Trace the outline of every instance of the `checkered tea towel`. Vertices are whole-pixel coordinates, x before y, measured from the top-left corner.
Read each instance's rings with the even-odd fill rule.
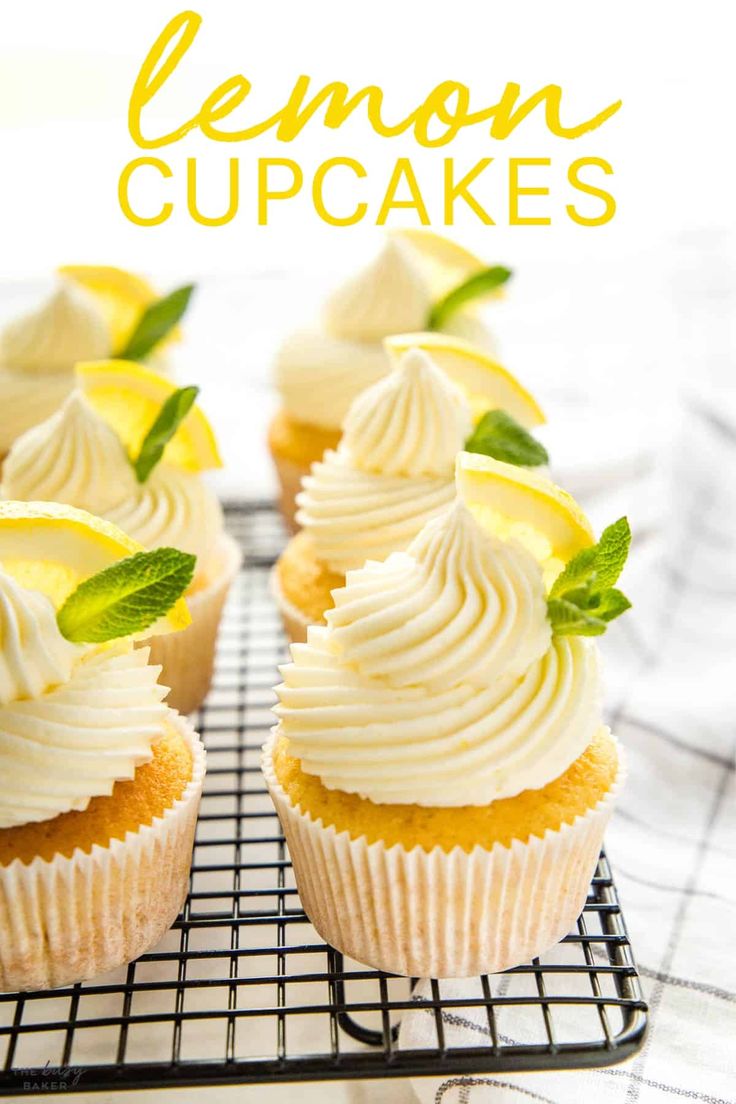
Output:
[[[435,1104],[522,1104],[526,1101],[544,1104],[661,1104],[679,1099],[715,1104],[736,1103],[736,429],[714,408],[691,407],[669,466],[665,519],[656,534],[637,542],[637,531],[649,532],[641,501],[631,501],[630,514],[635,541],[622,584],[635,608],[614,624],[601,642],[605,658],[607,721],[626,748],[629,778],[607,835],[607,847],[650,1011],[650,1027],[641,1052],[622,1065],[588,1071],[478,1076],[448,1080],[418,1079],[412,1084],[419,1101]],[[418,1008],[404,1017],[399,1044],[406,1048],[437,1046],[433,1012],[420,1004],[431,992],[424,980],[414,990]],[[473,1046],[489,1031],[482,1007],[460,1016],[444,1013],[447,1046]],[[502,1041],[545,1041],[539,1037],[539,1008],[518,1007],[500,1014]],[[441,982],[442,997],[472,997],[479,981]],[[504,974],[492,979],[492,991],[502,994],[514,978]],[[663,489],[656,488],[654,504],[661,518]]]

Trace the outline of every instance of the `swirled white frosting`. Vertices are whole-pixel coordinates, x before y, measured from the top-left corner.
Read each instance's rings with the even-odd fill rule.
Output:
[[[105,318],[89,294],[69,281],[62,280],[49,298],[29,312],[7,323],[0,333],[0,452],[5,453],[17,437],[55,412],[74,386],[73,367],[79,360],[104,358],[110,355],[110,335]]]
[[[423,273],[407,248],[399,240],[388,238],[378,255],[366,267],[350,278],[334,291],[325,304],[323,318],[326,331],[336,337],[349,340],[366,342],[377,341],[392,333],[415,332],[424,328],[431,308],[430,289]]]
[[[48,299],[29,312],[9,322],[0,333],[0,364],[3,368],[27,373],[32,376],[71,371],[79,360],[101,359],[110,355],[110,334],[105,318],[90,295],[69,281],[62,280]]]
[[[522,548],[487,537],[463,507],[455,507],[427,526],[406,553],[350,574],[325,627],[310,627],[306,644],[292,646],[292,663],[282,667],[283,684],[278,687],[278,732],[288,738],[290,752],[328,787],[386,803],[444,806],[482,805],[545,785],[563,773],[592,740],[601,723],[596,645],[582,637],[550,637],[540,571]]]
[[[441,512],[454,498],[453,472],[455,459],[472,427],[467,401],[427,355],[417,350],[408,350],[391,374],[356,399],[346,420],[343,437],[337,451],[328,451],[322,461],[314,464],[297,499],[299,510],[296,518],[313,539],[318,557],[335,571],[343,571],[360,566],[368,558],[380,559],[407,546],[427,520]]]
[[[3,467],[2,496],[9,499],[55,501],[70,504],[98,515],[104,515],[115,504],[131,497],[136,491],[136,479],[120,440],[110,426],[94,411],[80,391],[71,392],[59,411],[18,438],[11,449]]]
[[[338,431],[351,404],[357,395],[383,377],[391,369],[389,359],[381,343],[364,343],[350,342],[332,337],[319,328],[300,329],[288,336],[281,346],[276,358],[276,384],[286,413],[295,421]]]
[[[134,494],[106,512],[105,516],[148,548],[171,546],[193,554],[197,557],[197,574],[206,573],[223,530],[223,515],[219,501],[198,473],[185,472],[162,461],[154,470],[144,485],[137,484]]]
[[[73,373],[60,373],[32,379],[24,372],[5,370],[0,367],[0,456],[6,454],[18,437],[56,412],[74,387]]]
[[[360,570],[348,572],[347,585],[333,593],[335,607],[326,613],[332,649],[365,676],[383,678],[391,686],[431,685],[463,682],[480,687],[499,678],[523,672],[547,650],[551,636],[541,569],[531,555],[519,545],[507,544],[483,533],[459,499],[441,516],[427,524],[404,553],[393,553],[383,565],[371,561]]]
[[[129,642],[120,642],[100,650],[68,643],[59,632],[52,603],[45,596],[22,587],[0,570],[0,828],[49,819],[67,811],[85,809],[93,796],[108,795],[116,781],[132,778],[136,767],[152,758],[152,743],[164,733],[167,708],[162,700],[168,691],[156,682],[161,668],[147,665],[148,648],[133,649]]]
[[[144,484],[138,484],[124,448],[113,429],[99,416],[78,390],[70,395],[60,411],[16,440],[4,464],[0,493],[7,499],[56,501],[82,508],[112,521],[147,548],[172,546],[197,555],[197,576],[205,575],[224,526],[220,503],[198,473],[185,472],[163,461],[158,464]]]
[[[68,681],[73,665],[80,655],[80,648],[66,640],[57,629],[54,607],[44,594],[23,588],[9,575],[0,569],[0,707],[16,700],[38,697],[53,686]]]
[[[352,405],[343,426],[343,441],[355,464],[363,470],[410,477],[425,476],[443,476],[453,468],[458,450],[458,442],[463,443],[473,427],[469,407],[461,393],[423,351],[411,348],[402,358],[398,368],[358,397]]]
[[[363,391],[389,372],[392,365],[382,345],[382,339],[393,334],[415,332],[425,329],[431,305],[429,280],[408,248],[398,240],[389,238],[380,253],[369,265],[336,289],[326,303],[319,324],[292,333],[283,343],[276,357],[276,384],[287,414],[296,421],[338,431],[353,401]],[[474,339],[491,347],[492,341],[482,321],[472,320]],[[448,325],[448,333],[461,324],[456,316]]]

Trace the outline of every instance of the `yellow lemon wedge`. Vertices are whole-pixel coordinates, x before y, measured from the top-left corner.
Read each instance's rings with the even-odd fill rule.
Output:
[[[63,504],[44,502],[1,501],[0,506],[0,566],[23,586],[47,594],[57,610],[82,581],[123,558],[145,550],[143,546],[129,537],[116,526],[85,511]],[[191,619],[185,600],[181,597],[169,611],[144,633],[145,637],[186,629]]]
[[[411,348],[418,348],[427,353],[431,358],[461,390],[469,401],[476,422],[489,409],[502,409],[528,430],[547,421],[544,414],[536,401],[513,374],[473,344],[460,338],[435,332],[394,335],[385,339],[384,345],[391,359],[395,360]]]
[[[394,228],[389,231],[389,235],[409,248],[419,262],[420,266],[427,275],[433,300],[438,300],[477,272],[488,267],[488,263],[452,239],[428,229],[414,228]],[[487,294],[491,297],[497,297],[503,295],[503,290],[500,286]]]
[[[120,268],[102,265],[64,265],[57,270],[59,274],[81,286],[93,296],[106,319],[110,330],[112,351],[118,351],[124,349],[144,310],[159,297],[159,293],[145,278]],[[178,330],[173,330],[162,343],[179,337]]]
[[[595,543],[593,531],[587,517],[572,496],[544,476],[529,469],[507,464],[480,454],[460,452],[456,461],[456,484],[459,495],[483,526],[504,539],[516,539],[530,550],[542,565],[546,581],[550,584],[564,565],[579,551]]]
[[[75,369],[78,385],[92,406],[116,432],[131,456],[136,456],[163,403],[177,388],[171,380],[135,362],[119,360],[81,362]],[[196,472],[223,466],[212,425],[196,403],[190,410],[167,445],[164,454],[166,461],[187,471]]]

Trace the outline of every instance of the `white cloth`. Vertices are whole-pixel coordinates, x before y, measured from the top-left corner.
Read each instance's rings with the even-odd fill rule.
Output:
[[[636,539],[622,585],[635,607],[611,627],[602,644],[606,657],[608,721],[626,747],[629,771],[627,784],[607,835],[607,847],[650,1012],[650,1028],[642,1050],[623,1065],[595,1070],[414,1080],[413,1087],[419,1101],[435,1104],[515,1104],[524,1100],[555,1104],[646,1104],[679,1098],[713,1104],[736,1102],[736,772],[736,481],[736,429],[714,409],[694,404],[687,410],[670,469],[668,520],[655,537],[646,521],[667,502],[663,485],[656,480],[638,481],[630,512]],[[444,1015],[447,1046],[472,1046],[489,1033],[483,1008],[463,1010],[463,1016]],[[399,1046],[406,1048],[437,1047],[433,1012],[419,1005],[404,1017]],[[500,1030],[518,1041],[543,1041],[540,1009],[518,1007],[501,1013]],[[481,992],[478,981],[441,982],[442,997],[465,997]],[[512,984],[506,974],[491,979],[495,994]],[[429,982],[420,981],[414,993],[418,1002],[430,994]],[[605,495],[595,505],[605,509]]]

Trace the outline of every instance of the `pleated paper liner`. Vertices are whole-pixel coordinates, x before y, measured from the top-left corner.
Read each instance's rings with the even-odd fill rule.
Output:
[[[293,804],[276,777],[273,761],[274,735],[265,745],[261,765],[287,841],[304,910],[322,938],[353,959],[377,969],[411,977],[464,977],[497,972],[527,961],[549,949],[573,928],[586,900],[605,832],[624,774],[620,746],[617,779],[602,799],[574,822],[523,843],[515,839],[509,848],[497,843],[489,850],[477,845],[470,854],[458,846],[449,853],[436,846],[430,853],[418,846],[409,851],[399,844],[389,847],[379,841],[370,844],[313,818]]]
[[[281,616],[285,633],[290,643],[301,643],[306,641],[308,626],[312,623],[306,615],[286,597],[279,581],[276,566],[271,569],[269,580],[269,589]]]
[[[205,769],[205,751],[196,733],[187,720],[173,713],[170,719],[192,752],[192,777],[181,797],[150,825],[128,832],[123,840],[113,840],[105,847],[95,844],[88,853],[78,848],[70,858],[58,854],[51,861],[38,857],[26,865],[18,859],[0,869],[0,990],[9,991],[53,988],[92,978],[133,960],[153,946],[175,921],[187,894],[193,841]]]
[[[191,713],[201,705],[211,685],[218,629],[224,605],[231,585],[242,563],[242,554],[238,544],[226,533],[221,539],[216,554],[216,570],[214,580],[204,588],[186,599],[193,621],[183,631],[155,637],[145,642],[151,649],[149,663],[161,665],[160,683],[170,688],[166,703],[183,714]]]
[[[301,489],[302,478],[310,473],[311,463],[304,464],[279,455],[272,451],[272,457],[279,485],[279,508],[287,529],[291,533],[297,532],[299,527],[296,521],[296,496]]]

